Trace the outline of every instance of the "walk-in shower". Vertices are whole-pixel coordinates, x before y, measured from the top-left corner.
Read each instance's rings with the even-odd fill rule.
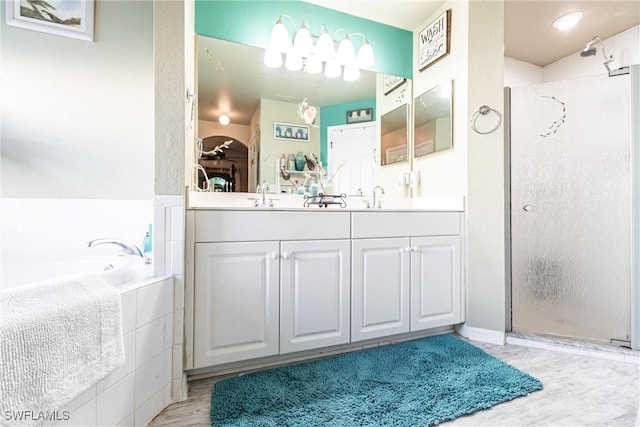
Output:
[[[615,74],[591,76],[514,88],[508,91],[510,110],[511,266],[511,327],[514,332],[551,335],[607,344],[640,347],[640,269],[638,265],[640,209],[639,185],[640,179],[638,103],[640,99],[640,66],[628,67],[625,75]],[[600,40],[594,37],[583,53],[593,55]]]

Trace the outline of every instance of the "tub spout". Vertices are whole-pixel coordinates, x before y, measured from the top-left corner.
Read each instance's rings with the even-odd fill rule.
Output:
[[[88,247],[93,247],[105,244],[110,244],[118,246],[122,248],[126,254],[143,257],[141,250],[135,245],[120,239],[104,238],[96,239],[88,242]]]

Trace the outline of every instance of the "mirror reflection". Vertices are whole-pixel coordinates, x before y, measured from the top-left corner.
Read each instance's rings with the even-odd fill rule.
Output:
[[[407,114],[408,106],[405,104],[381,116],[381,166],[407,161],[408,158],[407,153]]]
[[[375,121],[376,93],[376,73],[362,69],[360,79],[348,82],[340,78],[328,78],[321,74],[312,75],[301,71],[291,71],[284,68],[274,69],[264,66],[264,49],[197,35],[197,115],[197,136],[203,140],[204,151],[210,151],[224,141],[233,140],[231,144],[221,152],[198,159],[198,164],[208,173],[223,175],[209,178],[209,191],[243,191],[254,192],[266,182],[270,192],[307,192],[312,183],[318,180],[317,176],[307,177],[308,165],[302,171],[290,166],[291,157],[305,156],[320,160],[326,174],[336,180],[349,181],[346,175],[358,172],[355,160],[345,162],[346,158],[332,163],[329,135],[331,127],[347,125],[347,111],[370,109]],[[302,132],[303,137],[289,137],[285,134],[278,134],[276,124]],[[222,116],[228,117],[228,124],[224,125]],[[204,182],[204,176],[200,176],[198,184]],[[365,124],[353,124],[362,128]]]
[[[419,157],[452,147],[452,134],[451,107],[452,81],[447,81],[437,86],[415,98],[414,107],[414,157]]]

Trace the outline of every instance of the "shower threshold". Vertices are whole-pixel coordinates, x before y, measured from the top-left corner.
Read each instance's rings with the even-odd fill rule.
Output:
[[[506,343],[510,344],[549,350],[599,358],[640,364],[640,351],[635,351],[626,347],[621,347],[617,345],[598,342],[592,342],[575,338],[564,337],[527,331],[514,331],[506,333]]]

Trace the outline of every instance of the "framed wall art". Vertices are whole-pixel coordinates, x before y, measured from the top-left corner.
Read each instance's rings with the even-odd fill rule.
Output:
[[[11,26],[46,33],[92,41],[94,34],[94,0],[55,0],[39,1],[17,0],[6,0],[6,24]]]
[[[310,130],[309,126],[303,125],[298,125],[276,122],[274,122],[274,139],[307,142],[309,142],[310,138]]]
[[[419,33],[419,62],[418,66],[420,73],[424,70],[450,53],[451,10],[449,9],[442,13],[437,19],[432,22],[423,30]]]
[[[374,119],[373,114],[373,108],[363,108],[361,109],[351,110],[347,111],[346,116],[346,123],[348,124],[366,122],[372,121]]]
[[[392,75],[388,75],[384,74],[383,77],[383,94],[386,95],[390,93],[396,89],[403,84],[407,79],[402,77]]]

